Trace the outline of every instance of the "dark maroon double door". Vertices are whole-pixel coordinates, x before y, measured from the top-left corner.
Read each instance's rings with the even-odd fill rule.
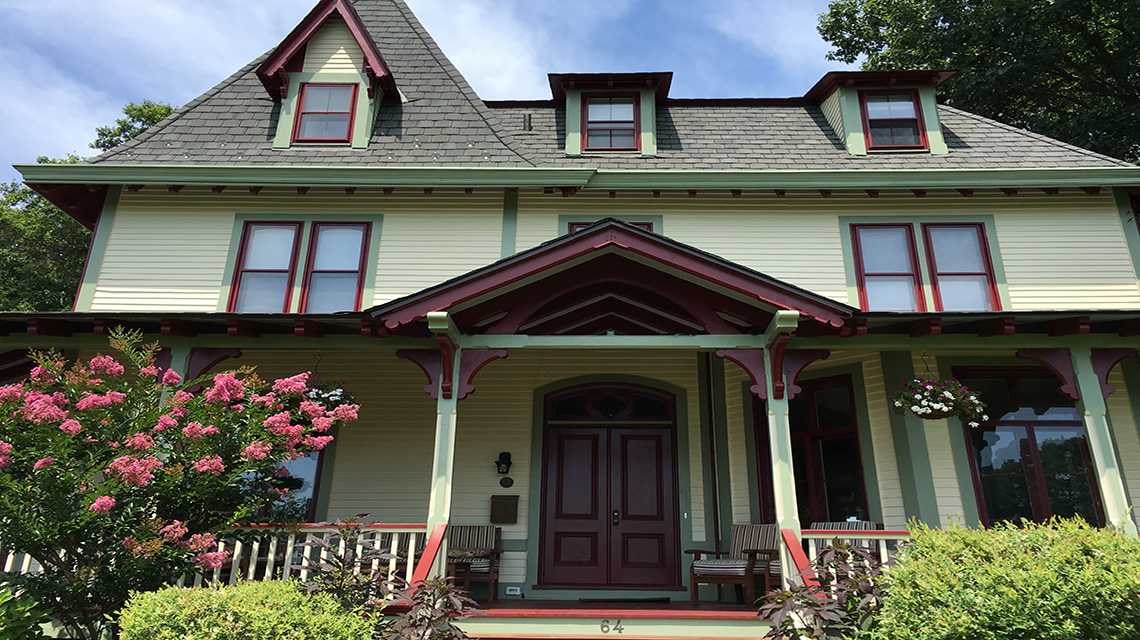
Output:
[[[667,588],[680,586],[680,561],[674,405],[673,396],[644,386],[612,385],[569,388],[547,396],[544,417],[544,455],[539,586],[568,588]]]

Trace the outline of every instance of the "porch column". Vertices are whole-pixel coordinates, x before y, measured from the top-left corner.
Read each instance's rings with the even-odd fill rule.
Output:
[[[450,517],[456,433],[458,394],[443,391],[445,387],[452,389],[458,388],[459,376],[460,348],[456,347],[452,353],[445,349],[440,360],[441,370],[438,383],[435,440],[427,522],[428,533],[438,524],[448,524]],[[447,557],[446,538],[431,572],[431,577],[443,577],[447,565],[440,559]]]
[[[1076,404],[1083,417],[1090,454],[1094,464],[1106,520],[1110,524],[1133,536],[1137,536],[1137,528],[1131,514],[1108,419],[1104,393],[1093,362],[1092,350],[1087,347],[1071,347],[1070,353],[1080,397]]]
[[[778,311],[765,334],[764,362],[766,402],[773,481],[774,505],[776,521],[780,529],[793,529],[798,539],[802,526],[799,520],[794,471],[788,397],[782,389],[777,393],[775,387],[775,380],[783,380],[783,350],[791,333],[798,324],[798,312]],[[785,544],[780,544],[780,559],[783,570],[782,578],[785,583],[797,574],[796,566]],[[777,367],[782,370],[777,373]]]

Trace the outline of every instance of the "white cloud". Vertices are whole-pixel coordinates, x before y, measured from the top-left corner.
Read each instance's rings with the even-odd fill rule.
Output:
[[[785,70],[818,77],[825,71],[846,68],[843,64],[826,60],[825,55],[831,48],[816,31],[819,14],[827,10],[828,0],[790,0],[757,2],[748,0],[723,0],[708,17],[709,22],[715,29],[736,40],[747,44]]]

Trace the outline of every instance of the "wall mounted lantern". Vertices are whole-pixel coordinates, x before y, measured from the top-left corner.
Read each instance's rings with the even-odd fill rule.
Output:
[[[508,474],[512,463],[510,453],[505,451],[500,453],[498,458],[495,462],[498,474]]]

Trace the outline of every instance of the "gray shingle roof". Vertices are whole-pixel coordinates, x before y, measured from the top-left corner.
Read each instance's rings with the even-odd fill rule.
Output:
[[[955,169],[1125,167],[1133,165],[942,105],[939,112],[950,154],[882,154],[854,156],[847,153],[817,107],[662,104],[657,109],[658,152],[655,157],[625,154],[589,154],[573,158],[564,155],[565,109],[556,105],[486,107],[401,0],[353,0],[353,5],[392,72],[403,97],[385,95],[368,149],[314,145],[272,149],[280,107],[266,92],[254,72],[265,56],[255,60],[138,138],[88,161],[96,163],[369,166],[596,167],[602,169],[826,170],[833,169]],[[533,131],[522,132],[522,114],[533,113]]]

